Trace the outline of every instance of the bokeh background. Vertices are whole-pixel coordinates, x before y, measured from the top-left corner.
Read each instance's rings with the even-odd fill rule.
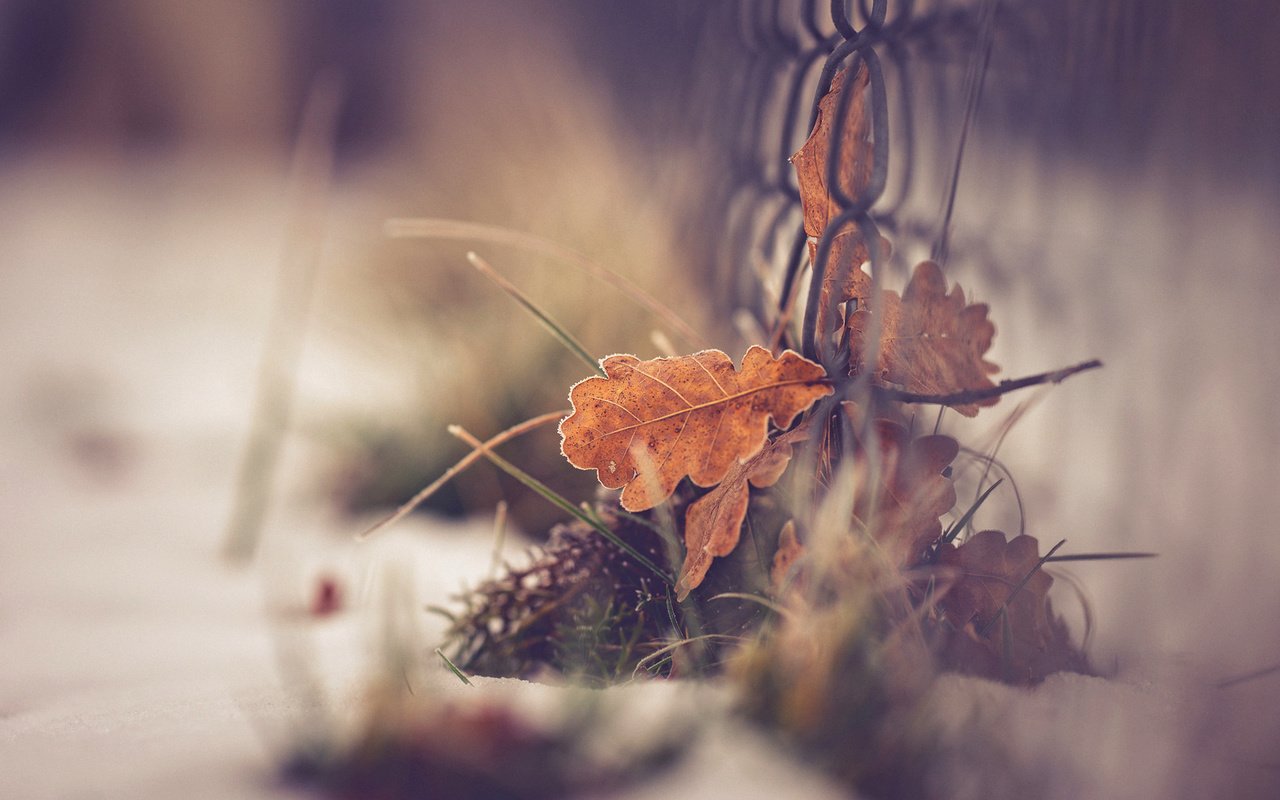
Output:
[[[432,216],[507,227],[563,244],[623,274],[670,305],[714,345],[737,352],[751,323],[733,325],[742,275],[756,269],[722,204],[725,188],[746,182],[761,153],[742,153],[738,99],[754,85],[752,37],[735,25],[738,2],[547,0],[225,0],[203,4],[145,0],[5,0],[0,5],[0,532],[0,735],[45,755],[78,734],[87,742],[157,700],[198,697],[225,714],[225,676],[269,673],[275,664],[265,635],[240,636],[260,609],[259,574],[227,567],[221,557],[275,320],[298,321],[288,432],[261,527],[264,554],[304,564],[425,484],[466,451],[443,429],[458,422],[480,437],[557,406],[583,369],[464,261],[473,248],[553,313],[595,353],[662,354],[661,329],[679,351],[690,347],[627,298],[557,261],[487,242],[388,239],[385,219]],[[1011,377],[1099,356],[1108,367],[1041,394],[999,448],[1021,491],[1027,532],[1077,551],[1156,550],[1158,560],[1076,566],[1093,611],[1095,655],[1104,668],[1172,658],[1224,678],[1280,662],[1276,454],[1280,441],[1273,405],[1280,386],[1280,269],[1280,54],[1280,18],[1265,3],[1006,2],[958,183],[948,275],[990,305],[999,330],[993,357]],[[962,86],[975,35],[964,28],[890,77],[895,136],[909,107],[914,117],[913,181],[888,280],[899,279],[934,243],[963,120]],[[467,517],[509,499],[515,523],[536,541],[555,518],[542,502],[482,464],[436,499],[434,513]],[[311,141],[334,165],[318,190],[291,170],[310,96],[337,76],[333,133]],[[575,498],[590,497],[590,476],[563,468],[550,429],[511,447],[512,458]],[[992,446],[1016,400],[1008,398],[975,428],[947,422],[978,448]],[[983,523],[1019,526],[1015,503],[997,495]],[[804,2],[760,4],[792,28]],[[1239,688],[1226,706],[1264,696],[1274,677]],[[280,590],[305,607],[308,565]],[[315,252],[313,286],[298,282],[299,253]],[[982,2],[918,4],[919,9],[980,9]],[[456,587],[470,576],[446,573],[442,553],[439,580]],[[96,768],[123,770],[109,749]],[[893,175],[908,162],[895,139]]]

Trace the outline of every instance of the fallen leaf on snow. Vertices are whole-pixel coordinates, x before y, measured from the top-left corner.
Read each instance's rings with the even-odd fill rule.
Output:
[[[937,564],[953,569],[959,577],[937,604],[953,629],[941,656],[952,669],[1023,683],[1036,683],[1050,673],[1063,670],[1089,671],[1084,656],[1072,646],[1064,623],[1054,615],[1047,595],[1054,579],[1039,566],[1041,556],[1037,539],[1024,534],[1006,542],[1003,532],[984,529],[959,545],[947,543],[939,548]]]

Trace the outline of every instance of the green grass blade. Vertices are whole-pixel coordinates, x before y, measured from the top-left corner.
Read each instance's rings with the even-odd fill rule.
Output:
[[[591,515],[586,513],[571,502],[541,482],[490,450],[487,446],[460,426],[451,424],[448,429],[451,434],[461,439],[479,451],[496,466],[559,508],[587,524],[659,577],[669,586],[674,586],[674,578],[663,570]]]
[[[442,659],[448,669],[463,683],[468,686],[474,686],[464,672],[456,666],[440,648],[435,648],[434,652]]]
[[[500,274],[490,265],[474,252],[468,252],[467,257],[472,266],[492,281],[532,315],[559,341],[571,352],[601,376],[605,374],[597,359],[591,356],[586,349],[576,338],[544,311],[517,287]]]
[[[722,599],[735,599],[744,600],[756,603],[773,613],[783,616],[789,616],[791,612],[780,604],[768,598],[761,595],[743,592],[724,592],[708,598],[709,601],[714,601]]]
[[[626,296],[664,321],[697,349],[703,349],[708,346],[706,339],[691,327],[679,316],[627,278],[597,264],[582,254],[558,243],[522,232],[500,227],[447,219],[430,218],[426,219],[390,219],[384,225],[387,234],[394,238],[418,238],[480,241],[505,246],[511,246],[547,257],[578,268],[595,278],[619,290]]]
[[[1003,483],[1003,477],[990,486],[979,496],[962,517],[943,534],[941,541],[949,544],[969,523],[977,511],[995,489]]]

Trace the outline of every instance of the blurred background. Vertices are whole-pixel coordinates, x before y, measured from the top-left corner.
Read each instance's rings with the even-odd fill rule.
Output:
[[[464,261],[473,248],[600,354],[718,346],[739,356],[786,255],[766,220],[799,221],[767,193],[806,134],[785,112],[795,54],[814,43],[810,2],[530,0],[219,0],[6,0],[0,3],[0,439],[0,651],[11,653],[0,689],[0,719],[29,719],[63,701],[159,677],[257,669],[263,645],[190,638],[193,620],[249,619],[257,590],[227,583],[218,565],[266,363],[284,350],[290,434],[270,492],[263,544],[286,533],[336,541],[408,497],[466,452],[444,429],[457,422],[480,437],[559,406],[584,368]],[[1280,318],[1270,306],[1280,290],[1280,53],[1280,18],[1265,3],[1149,0],[985,3],[915,2],[920,28],[886,66],[891,131],[892,285],[949,230],[948,277],[991,306],[998,331],[993,357],[1009,378],[1098,357],[1108,366],[1043,394],[999,447],[1022,492],[1027,532],[1077,551],[1151,550],[1159,560],[1075,567],[1094,609],[1096,658],[1105,667],[1170,653],[1224,677],[1280,662],[1280,546],[1271,531],[1280,511],[1272,465],[1280,438],[1272,407],[1280,382]],[[623,295],[559,261],[484,240],[389,239],[386,219],[436,217],[520,230],[572,249],[624,275],[668,305],[702,336],[691,343]],[[537,540],[556,517],[541,501],[481,464],[434,499],[436,514],[477,515],[506,497],[517,525]],[[511,458],[577,500],[591,496],[591,477],[561,465],[553,429],[510,445]],[[949,229],[943,214],[964,128],[967,81],[989,42],[989,65],[965,144]],[[994,446],[1013,397],[970,427],[946,423],[978,449]],[[334,86],[334,124],[306,138],[304,119]],[[982,524],[1018,527],[1016,504],[1009,496],[985,509]],[[290,166],[308,144],[321,155],[311,173]],[[470,576],[440,575],[451,588]]]

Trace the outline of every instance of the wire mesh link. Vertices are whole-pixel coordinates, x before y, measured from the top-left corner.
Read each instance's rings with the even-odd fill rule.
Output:
[[[779,333],[777,344],[799,349],[807,356],[824,362],[837,355],[816,329],[817,317],[839,312],[818,307],[835,236],[856,231],[870,251],[872,280],[878,284],[887,254],[880,251],[880,232],[927,241],[945,258],[947,215],[945,202],[934,221],[902,215],[917,177],[916,75],[910,65],[919,58],[950,66],[970,60],[978,44],[990,46],[995,0],[960,5],[897,0],[758,0],[727,5],[712,26],[737,31],[735,46],[742,61],[719,105],[733,123],[728,179],[720,188],[718,207],[723,214],[724,246],[720,248],[716,282],[736,307],[756,308]],[[848,80],[836,101],[824,179],[836,212],[813,243],[803,230],[799,187],[789,160],[815,127],[819,105],[840,69],[857,70],[861,63],[868,77],[864,107],[871,132],[871,174],[855,198],[848,195],[838,173],[842,130],[857,84]],[[923,71],[932,82],[929,100],[934,118],[957,120],[955,90],[939,69]],[[971,110],[980,85],[969,75],[964,102]],[[804,314],[799,333],[783,323],[799,307]],[[807,265],[809,289],[804,304],[797,301]],[[895,86],[891,110],[888,83]],[[813,244],[812,264],[806,253]]]

